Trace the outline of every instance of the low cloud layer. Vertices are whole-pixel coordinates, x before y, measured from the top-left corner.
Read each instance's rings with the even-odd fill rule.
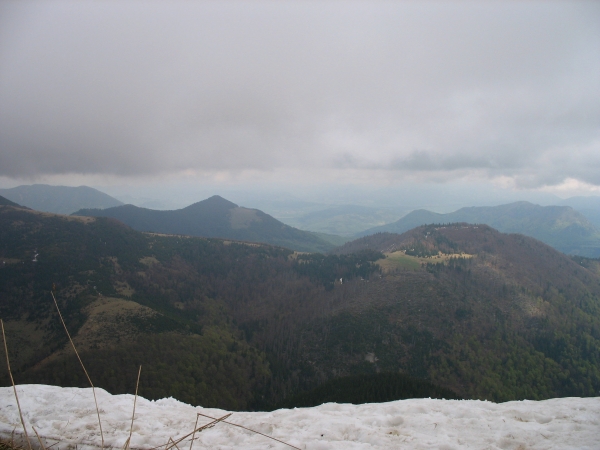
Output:
[[[248,171],[270,173],[291,170],[309,179],[317,170],[440,179],[472,177],[510,179],[519,187],[558,186],[567,179],[600,186],[600,5],[594,2],[189,2],[3,2],[0,6],[0,176],[16,178],[73,173],[141,177],[182,172],[204,174]]]

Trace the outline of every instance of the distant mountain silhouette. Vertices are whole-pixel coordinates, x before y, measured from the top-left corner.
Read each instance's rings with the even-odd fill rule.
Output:
[[[35,210],[60,214],[70,214],[82,208],[105,208],[123,205],[120,201],[106,194],[88,186],[71,187],[65,186],[55,186],[40,184],[33,185],[24,185],[8,189],[0,189],[0,194],[10,200]]]
[[[365,236],[381,232],[387,232],[400,234],[421,225],[463,222],[475,224],[486,224],[504,233],[518,233],[533,237],[565,253],[591,257],[600,257],[600,231],[584,216],[569,206],[540,206],[525,201],[492,207],[469,207],[460,209],[452,213],[440,214],[425,210],[417,210],[410,213],[396,222],[367,230],[356,236]]]
[[[0,206],[7,206],[22,207],[22,206],[16,203],[11,201],[4,197],[0,196]]]
[[[162,211],[137,207],[133,205],[127,205],[104,209],[81,209],[73,215],[112,217],[139,231],[229,239],[272,244],[300,251],[315,251],[326,252],[335,246],[316,235],[286,225],[260,210],[241,207],[219,196],[217,195],[178,210]]]
[[[598,228],[600,228],[600,196],[580,196],[576,197],[571,197],[560,202],[561,205],[570,206],[582,214],[594,224]]]

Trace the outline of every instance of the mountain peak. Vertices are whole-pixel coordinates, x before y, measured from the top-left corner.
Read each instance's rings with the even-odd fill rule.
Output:
[[[178,210],[160,211],[136,207],[132,205],[115,207],[102,210],[81,210],[76,213],[82,215],[112,217],[139,231],[207,237],[266,243],[299,251],[320,252],[330,250],[333,244],[309,232],[293,228],[258,210],[241,207],[217,195],[211,197]]]
[[[218,195],[214,195],[206,199],[195,203],[183,209],[185,210],[203,208],[233,209],[238,207],[238,205]]]

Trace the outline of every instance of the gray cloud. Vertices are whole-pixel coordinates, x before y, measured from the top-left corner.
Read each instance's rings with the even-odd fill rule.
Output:
[[[381,171],[447,178],[468,176],[511,177],[519,186],[557,185],[568,177],[600,185],[600,5],[592,2],[440,2],[279,2],[49,2],[3,2],[0,12],[0,176],[15,177],[74,173],[131,176],[169,174],[185,170],[207,173],[219,171],[304,171],[309,178],[316,169]]]

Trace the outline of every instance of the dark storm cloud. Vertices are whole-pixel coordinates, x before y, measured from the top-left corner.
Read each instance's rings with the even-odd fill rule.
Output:
[[[449,177],[473,174],[510,177],[522,185],[558,184],[568,177],[600,185],[600,8],[597,3],[555,2],[439,2],[354,3],[340,2],[201,2],[49,2],[3,2],[0,12],[0,176],[16,177],[68,173],[113,174],[125,176],[141,176],[182,171],[305,170],[308,177],[316,168],[393,171],[423,176],[442,173]]]

